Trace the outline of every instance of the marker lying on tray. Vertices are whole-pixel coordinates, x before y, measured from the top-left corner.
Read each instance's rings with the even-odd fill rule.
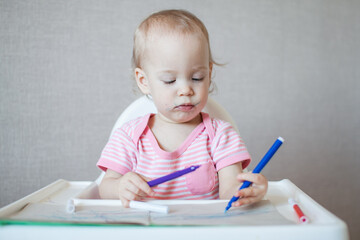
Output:
[[[69,200],[67,206],[67,212],[72,213],[76,212],[76,208],[80,206],[122,206],[122,202],[119,200],[107,200],[89,199],[85,199],[75,198]],[[152,187],[171,180],[192,172],[201,166],[199,165],[195,165],[172,173],[156,179],[147,182],[150,187]],[[129,206],[131,208],[157,212],[162,213],[168,213],[168,206],[161,205],[138,201],[130,201]]]
[[[95,206],[114,207],[118,207],[122,206],[122,202],[119,200],[108,199],[110,200],[103,199],[99,200],[100,199],[70,199],[67,204],[66,209],[67,213],[75,213],[78,207],[90,207]],[[131,208],[144,210],[153,212],[164,213],[166,214],[169,211],[168,206],[161,205],[138,201],[130,201],[129,205],[130,207]]]
[[[296,213],[299,219],[300,223],[305,224],[309,222],[309,220],[307,216],[303,213],[298,204],[293,198],[289,198],[288,201],[291,206],[292,206]]]

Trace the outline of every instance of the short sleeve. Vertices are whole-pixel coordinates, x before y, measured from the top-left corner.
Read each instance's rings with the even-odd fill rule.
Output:
[[[243,140],[235,130],[230,123],[225,122],[221,122],[218,126],[211,148],[212,152],[213,160],[215,164],[217,171],[223,168],[238,162],[242,162],[242,169],[246,168],[249,164],[251,160],[251,156],[248,152]]]
[[[134,143],[130,137],[121,129],[117,129],[110,138],[103,150],[100,158],[97,163],[97,165],[101,170],[105,171],[108,169],[115,171],[123,175],[131,171],[135,168],[136,162],[136,147]]]

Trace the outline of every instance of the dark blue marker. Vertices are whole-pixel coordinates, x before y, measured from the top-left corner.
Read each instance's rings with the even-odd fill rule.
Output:
[[[282,144],[284,141],[285,140],[281,137],[279,137],[265,155],[252,172],[253,173],[260,173],[261,171],[270,160]],[[233,196],[229,202],[225,210],[225,214],[231,207],[232,203],[238,200],[240,198],[238,197]],[[248,187],[253,183],[245,180],[239,190],[244,189]]]

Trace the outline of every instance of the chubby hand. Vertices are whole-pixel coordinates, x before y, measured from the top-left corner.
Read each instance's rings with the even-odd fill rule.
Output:
[[[262,174],[248,173],[241,173],[237,175],[237,180],[241,182],[248,181],[252,182],[252,185],[250,187],[237,191],[234,195],[235,197],[239,197],[239,200],[233,203],[232,206],[234,207],[238,207],[244,205],[251,204],[260,201],[265,195],[267,191],[268,185],[268,181]]]
[[[122,202],[123,207],[129,207],[129,205],[130,201],[135,200],[139,200],[143,197],[148,196],[154,196],[155,192],[151,189],[146,180],[145,177],[133,172],[128,172],[119,179],[119,197]]]

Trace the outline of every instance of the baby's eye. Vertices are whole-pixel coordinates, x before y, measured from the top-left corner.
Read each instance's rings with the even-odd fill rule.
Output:
[[[166,81],[162,81],[166,84],[171,84],[175,82],[177,80],[168,80]]]
[[[205,78],[192,78],[193,81],[201,81]]]

